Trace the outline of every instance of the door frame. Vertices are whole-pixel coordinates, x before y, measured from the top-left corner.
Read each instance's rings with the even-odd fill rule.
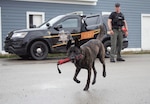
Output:
[[[143,40],[144,42],[143,37],[144,39],[143,35],[144,33],[143,24],[144,26],[143,21],[144,17],[149,17],[150,19],[150,14],[141,14],[141,48],[143,51]]]
[[[28,30],[29,28],[29,15],[41,15],[42,17],[42,23],[46,22],[45,21],[45,12],[37,12],[27,11],[26,14],[26,25]]]
[[[1,6],[0,9],[0,53],[2,53],[2,40],[3,42],[2,37],[2,28],[1,15]]]

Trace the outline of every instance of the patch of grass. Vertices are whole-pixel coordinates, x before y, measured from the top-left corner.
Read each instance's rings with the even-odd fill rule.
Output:
[[[124,54],[150,54],[150,50],[146,51],[142,51],[144,50],[140,51],[129,51],[121,52]],[[48,54],[48,57],[53,58],[62,58],[67,57],[66,54],[67,53],[54,53],[56,54],[52,53],[54,54]],[[14,54],[0,54],[0,58],[15,58],[20,57]]]
[[[0,58],[14,58],[19,56],[12,54],[0,54]]]
[[[66,57],[66,53],[56,53],[54,54],[53,52],[52,54],[48,54],[48,57],[55,58],[62,57]]]

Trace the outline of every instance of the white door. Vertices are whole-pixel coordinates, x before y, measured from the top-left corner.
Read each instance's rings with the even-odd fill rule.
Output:
[[[141,46],[142,50],[150,50],[150,14],[142,14],[141,19],[142,17],[142,28],[141,31],[142,29],[141,38]]]
[[[1,23],[1,6],[0,8],[0,54],[2,51],[2,31],[1,28],[2,30]]]
[[[33,15],[33,25],[37,26],[36,27],[41,25],[43,23],[42,19],[42,15]]]

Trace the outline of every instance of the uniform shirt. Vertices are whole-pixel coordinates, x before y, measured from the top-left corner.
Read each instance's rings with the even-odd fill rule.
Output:
[[[109,19],[112,19],[112,29],[118,29],[124,25],[124,19],[125,21],[124,15],[120,12],[121,13],[113,12],[112,12],[109,17]]]

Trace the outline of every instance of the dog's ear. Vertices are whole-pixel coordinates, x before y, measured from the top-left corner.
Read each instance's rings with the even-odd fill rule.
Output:
[[[79,42],[77,38],[75,38],[75,46],[79,48],[80,48],[80,46]]]
[[[67,50],[71,47],[72,41],[73,40],[70,40],[67,42],[66,49]]]

